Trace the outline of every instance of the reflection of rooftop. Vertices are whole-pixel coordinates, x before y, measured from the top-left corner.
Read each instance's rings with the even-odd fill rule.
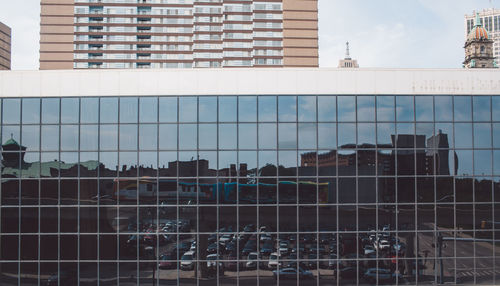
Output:
[[[56,161],[51,161],[49,162],[40,162],[26,163],[22,164],[21,168],[13,167],[4,167],[2,170],[2,177],[17,177],[26,178],[49,177],[54,177],[54,171],[57,175],[57,170],[67,171],[78,166],[78,163],[67,163]],[[99,161],[87,161],[85,162],[80,162],[79,165],[88,170],[96,170],[99,165]],[[77,169],[75,169],[75,174],[72,176],[77,177]]]

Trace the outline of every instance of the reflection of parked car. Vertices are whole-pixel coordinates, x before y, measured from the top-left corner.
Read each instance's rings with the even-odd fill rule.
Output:
[[[195,252],[191,251],[187,251],[181,258],[181,270],[193,270],[194,268],[194,266]]]
[[[211,254],[207,256],[207,267],[216,267],[217,265],[217,260],[218,260],[222,259],[216,254]],[[219,261],[219,267],[224,267],[223,263]]]
[[[285,279],[297,279],[297,277],[300,279],[313,279],[313,275],[311,272],[304,270],[301,268],[283,268],[285,269],[275,270],[273,271],[273,275],[274,279],[278,279],[278,276],[280,280]]]
[[[274,269],[278,268],[278,265],[282,266],[281,265],[280,261],[279,263],[279,258],[278,253],[275,252],[271,254],[269,258],[268,267],[270,269]]]

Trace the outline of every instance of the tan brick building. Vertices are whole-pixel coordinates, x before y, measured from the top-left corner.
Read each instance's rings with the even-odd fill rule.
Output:
[[[180,68],[203,67],[318,67],[318,0],[120,0],[41,0],[41,24],[40,69],[121,68]]]
[[[11,29],[6,25],[1,22],[0,23],[0,70],[10,70],[11,68]]]

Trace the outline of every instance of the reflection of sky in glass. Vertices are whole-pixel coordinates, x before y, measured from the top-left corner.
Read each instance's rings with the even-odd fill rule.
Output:
[[[493,121],[500,121],[500,96],[492,96],[492,117]]]
[[[10,139],[12,138],[13,139],[18,142],[21,142],[20,137],[20,127],[19,125],[15,125],[13,126],[3,126],[2,131],[2,138],[3,142],[1,143],[4,143]]]
[[[138,99],[134,97],[127,97],[125,98],[120,98],[120,111],[119,113],[120,123],[137,123],[138,117],[138,108],[137,110]]]
[[[81,140],[80,145],[80,149],[83,150],[97,150],[98,146],[98,126],[96,125],[81,125],[80,130],[81,135],[80,140]]]
[[[357,99],[357,106],[358,110],[357,111],[358,121],[366,121],[373,122],[375,119],[375,97],[371,96],[359,96]]]
[[[238,112],[239,121],[242,122],[255,122],[257,119],[257,97],[253,96],[241,96],[237,99],[239,100],[238,107],[239,111]]]
[[[497,175],[496,176],[500,175],[500,150],[494,150],[493,153],[493,175]]]
[[[168,168],[168,163],[171,162],[177,161],[177,152],[167,151],[166,151],[159,152],[159,156],[158,154],[159,159],[158,164],[159,168]]]
[[[38,152],[26,152],[24,158],[25,162],[33,163],[34,162],[39,162],[40,160],[40,153]]]
[[[278,146],[281,150],[281,148],[288,149],[296,149],[297,147],[297,131],[296,129],[297,127],[295,123],[280,123],[278,127]]]
[[[38,125],[36,126],[23,126],[22,131],[22,142],[20,142],[20,144],[26,147],[28,151],[35,151],[39,150],[40,145],[39,141],[40,141],[39,135],[40,137],[40,126]],[[10,133],[8,136],[4,138],[4,141],[10,139]],[[74,136],[72,139],[74,138],[78,139],[78,138],[77,134],[75,138]],[[76,144],[76,148],[74,147],[72,148],[77,150],[77,145]]]
[[[341,121],[355,121],[356,119],[355,106],[355,97],[353,96],[339,96],[338,99],[338,120]]]
[[[158,128],[156,124],[142,124],[140,125],[139,126],[139,149],[144,150],[156,150],[157,148],[157,140],[158,142],[157,130]]]
[[[78,150],[78,136],[79,134],[78,125],[62,125],[61,128],[61,150]],[[87,131],[83,129],[81,131],[83,136],[86,136],[83,131]],[[82,143],[87,139],[83,137],[82,136]],[[95,148],[90,150],[97,150],[97,141],[96,144]],[[81,147],[83,150],[83,143]],[[83,124],[81,127],[84,128]]]
[[[377,126],[377,143],[380,144],[391,144],[391,135],[395,134],[395,127],[394,123],[378,123]]]
[[[394,96],[377,96],[377,120],[380,121],[394,121],[395,119],[394,104]]]
[[[259,124],[259,148],[264,149],[276,149],[277,147],[277,127],[275,123],[262,123],[264,124]]]
[[[278,154],[279,165],[287,168],[296,167],[297,165],[297,155],[296,151],[279,151]]]
[[[489,96],[478,97],[480,96],[476,96],[474,97],[473,98],[473,113],[474,121],[491,121],[490,98]]]
[[[215,124],[200,124],[199,127],[199,148],[202,149],[211,149],[213,150],[217,149],[217,125]]]
[[[319,123],[318,126],[318,148],[321,149],[336,149],[337,145],[336,138],[336,124],[334,123]]]
[[[137,164],[137,152],[119,152],[119,160],[120,170],[122,170],[122,168],[125,164],[129,169],[132,166],[136,166]]]
[[[139,152],[139,165],[144,167],[147,168],[151,167],[153,168],[157,168],[158,164],[157,163],[157,152]]]
[[[150,122],[155,122],[159,119],[157,119],[158,113],[158,103],[157,98],[151,97],[141,97],[139,101],[139,120],[141,123]]]
[[[99,105],[99,99],[97,98],[82,98],[80,103],[81,105],[81,117],[80,119],[82,123],[98,123]],[[132,106],[131,109],[135,109]]]
[[[183,150],[190,149],[196,149],[197,145],[197,125],[195,124],[182,124],[180,125],[179,126],[179,149]]]
[[[290,121],[296,121],[297,112],[296,105],[296,97],[294,96],[279,96],[278,99],[278,117],[279,121],[283,122]]]
[[[471,97],[469,96],[455,96],[454,99],[454,116],[455,116],[454,120],[457,121],[470,121],[472,120],[471,111]]]
[[[77,98],[62,98],[61,101],[61,123],[78,123],[79,119],[79,99]]]
[[[119,144],[120,150],[136,150],[137,148],[137,125],[135,124],[128,124],[126,125],[120,125],[119,130],[119,139],[120,137]]]
[[[419,135],[425,135],[426,140],[430,138],[434,135],[434,124],[432,123],[417,123],[415,127],[416,129],[416,134]]]
[[[117,123],[118,119],[118,98],[101,98],[100,101],[101,106],[100,107],[100,122],[103,123]]]
[[[305,121],[312,122],[316,121],[316,97],[312,96],[299,96],[298,99],[298,121]]]
[[[202,122],[216,122],[217,120],[217,98],[215,97],[200,97],[199,100],[199,121]]]
[[[40,99],[36,98],[25,98],[23,99],[22,110],[22,124],[39,123],[40,121]]]
[[[257,145],[257,124],[247,123],[245,124],[239,124],[239,128],[238,133],[239,137],[238,141],[239,145],[239,149],[256,149]]]
[[[453,107],[452,109],[453,104],[452,102],[453,98],[450,96],[436,96],[434,100],[435,100],[435,120],[438,121],[452,121],[453,117]]]
[[[177,149],[177,125],[175,124],[160,124],[159,127],[159,148],[160,150]]]
[[[347,144],[356,144],[356,124],[352,123],[339,123],[338,126],[338,143],[339,147],[340,147]]]
[[[458,148],[472,148],[472,127],[470,123],[456,123],[455,126],[455,147]]]
[[[159,99],[159,121],[162,122],[177,122],[177,98],[175,97],[162,97],[160,98]]]
[[[417,96],[416,98],[415,96],[415,101],[416,107],[415,105],[416,119],[418,121],[433,121],[434,119],[433,102],[433,97],[429,96]]]
[[[237,119],[237,98],[235,97],[219,97],[219,121],[222,122],[235,122]]]
[[[179,100],[179,121],[182,122],[196,122],[197,120],[197,98],[195,97],[180,97]]]
[[[200,160],[207,160],[209,164],[208,168],[211,169],[217,169],[217,152],[213,151],[201,151],[200,150],[199,155]]]
[[[20,108],[21,104],[20,99],[4,99],[2,108],[3,108],[2,114],[3,116],[3,124],[19,124],[20,118]]]
[[[272,96],[262,96],[257,100],[259,100],[258,104],[259,108],[258,113],[259,121],[276,121],[276,107],[277,109],[276,102],[276,97]]]
[[[276,151],[260,151],[258,152],[259,168],[260,168],[267,165],[268,164],[274,165],[276,166],[277,159],[277,155]]]
[[[237,162],[237,152],[235,151],[220,151],[219,154],[219,162],[218,169],[229,168],[231,164],[236,164]]]
[[[78,163],[78,152],[61,152],[60,156],[61,160],[61,162],[68,164],[73,164]]]
[[[321,121],[336,121],[336,96],[319,96],[318,99],[318,120]]]
[[[374,145],[376,144],[375,139],[375,133],[376,129],[375,128],[375,124],[371,123],[359,123],[358,126],[358,145],[365,144],[365,143]]]
[[[42,123],[59,123],[59,105],[60,99],[58,98],[43,98],[42,101]]]
[[[475,123],[473,127],[474,137],[474,148],[491,148],[491,124],[489,123]]]
[[[397,134],[408,134],[413,135],[415,131],[414,128],[414,123],[397,123],[396,126],[397,130]]]
[[[472,155],[472,150],[455,150],[458,160],[458,168],[457,175],[472,175],[473,171],[472,168],[473,164]]]
[[[42,150],[57,150],[59,147],[59,126],[52,126],[48,125],[50,126],[42,126],[41,133],[41,145]]]
[[[237,143],[237,125],[235,124],[220,124],[219,127],[219,148],[222,149],[236,149]]]
[[[118,125],[101,125],[100,128],[100,149],[103,150],[117,150],[118,144],[117,146],[118,138]]]
[[[494,124],[493,125],[493,148],[500,148],[500,123],[496,123]]]
[[[492,173],[492,154],[490,150],[475,150],[474,153],[474,174],[477,175],[491,175]]]
[[[298,131],[299,149],[315,149],[316,147],[316,129],[317,127],[315,123],[300,123],[299,126]]]
[[[247,164],[247,170],[249,170],[253,169],[257,167],[257,151],[240,151],[238,157],[239,155],[239,162],[240,164],[244,163]]]
[[[99,159],[100,163],[104,164],[105,168],[112,170],[116,170],[116,168],[118,160],[118,156],[117,152],[100,152],[99,157]]]
[[[396,96],[396,120],[399,121],[413,121],[414,119],[414,108],[413,97],[411,96]]]

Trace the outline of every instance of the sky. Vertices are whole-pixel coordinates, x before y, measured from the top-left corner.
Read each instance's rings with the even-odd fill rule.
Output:
[[[346,41],[350,42],[351,56],[358,60],[360,67],[405,68],[461,68],[464,55],[464,14],[471,14],[473,10],[480,10],[493,7],[500,8],[500,0],[319,0],[319,31],[320,67],[337,67],[339,59],[344,57]],[[13,31],[12,48],[12,70],[31,70],[39,68],[39,30],[40,0],[18,0],[14,1],[0,0],[0,21],[11,27]]]

